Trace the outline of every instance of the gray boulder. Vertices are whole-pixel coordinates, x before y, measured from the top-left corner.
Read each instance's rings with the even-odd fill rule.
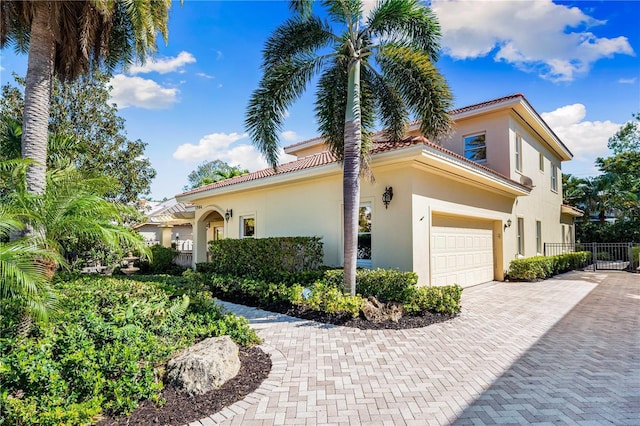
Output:
[[[192,395],[200,395],[219,388],[227,381],[237,375],[240,365],[238,346],[227,336],[208,338],[185,350],[170,360],[167,365],[167,377],[170,383],[174,384],[177,388]]]
[[[375,297],[371,296],[364,303],[362,309],[361,309],[366,319],[373,322],[382,322],[388,320],[395,322],[399,321],[405,313],[402,304],[393,302],[387,303],[383,303],[376,299]]]

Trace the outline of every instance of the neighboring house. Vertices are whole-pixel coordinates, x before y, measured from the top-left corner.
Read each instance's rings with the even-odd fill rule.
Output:
[[[146,222],[135,225],[133,228],[141,234],[149,245],[159,244],[165,247],[170,247],[172,243],[177,244],[177,248],[182,251],[188,251],[192,250],[193,241],[192,232],[192,225],[195,215],[194,207],[185,203],[178,202],[174,197],[166,201],[158,202],[142,200],[141,206],[145,214]]]
[[[574,237],[573,220],[580,212],[562,204],[561,162],[572,159],[572,154],[521,93],[451,111],[456,131],[439,145],[421,136],[415,124],[411,126],[406,138],[395,144],[378,139],[371,152],[371,166],[375,179],[374,184],[364,177],[361,182],[359,266],[375,268],[393,268],[417,272],[421,285],[446,285],[455,283],[466,286],[493,280],[503,280],[511,259],[542,254],[544,242],[572,242]],[[298,156],[298,160],[278,166],[277,170],[267,169],[191,190],[178,195],[177,200],[195,205],[194,235],[194,263],[206,260],[207,242],[211,237],[210,229],[216,230],[214,238],[242,238],[288,236],[321,236],[324,244],[324,261],[326,265],[343,265],[342,180],[342,165],[329,153],[319,137],[284,148],[287,153]]]

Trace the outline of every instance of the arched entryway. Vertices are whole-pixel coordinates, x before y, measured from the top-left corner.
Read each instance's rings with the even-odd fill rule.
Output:
[[[206,262],[208,261],[207,254],[209,241],[219,239],[224,237],[224,231],[225,221],[223,215],[222,210],[216,208],[212,208],[207,211],[205,211],[195,223],[195,228],[193,233],[194,237],[194,244],[193,267],[197,263]]]

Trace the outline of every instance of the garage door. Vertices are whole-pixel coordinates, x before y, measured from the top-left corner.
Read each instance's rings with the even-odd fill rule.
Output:
[[[450,285],[457,284],[463,287],[494,280],[493,255],[493,231],[484,227],[467,227],[433,226],[431,237],[432,279],[432,285]]]

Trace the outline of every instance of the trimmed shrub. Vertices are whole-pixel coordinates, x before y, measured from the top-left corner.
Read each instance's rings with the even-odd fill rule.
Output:
[[[173,260],[177,254],[176,249],[164,247],[158,244],[150,247],[151,253],[151,259],[148,261],[143,261],[139,262],[140,269],[140,273],[145,274],[163,274],[180,275],[186,268],[174,264]]]
[[[307,289],[309,294],[305,294],[305,290],[300,286],[294,287],[290,293],[290,299],[293,304],[302,305],[314,310],[326,312],[334,314],[346,313],[355,318],[359,316],[364,300],[360,295],[352,296],[346,293],[342,290],[342,286],[338,287],[333,285],[321,282],[317,282]]]
[[[404,272],[388,269],[376,269],[372,270],[364,269],[358,269],[356,272],[356,292],[364,297],[374,296],[379,300],[383,302],[388,302],[392,301],[402,303],[406,302],[412,297],[413,291],[416,287],[418,279],[417,273],[411,272]],[[344,278],[343,270],[339,269],[329,270],[325,272],[323,281],[337,287],[342,287]]]
[[[433,312],[451,315],[459,313],[461,306],[461,297],[463,289],[457,285],[451,286],[441,286],[421,287],[415,288],[412,295],[408,301],[403,305],[406,312],[413,315],[426,312]]]
[[[586,266],[591,256],[591,252],[573,252],[552,256],[538,256],[510,261],[508,273],[508,278],[514,280],[531,281],[542,280],[557,274],[584,267]]]
[[[322,243],[320,237],[276,237],[278,238],[244,239],[226,239],[208,242],[211,261],[208,266],[202,268],[202,264],[198,264],[198,270],[202,271],[246,277],[252,277],[274,282],[295,280],[295,274],[319,269],[322,265],[323,257]],[[294,279],[288,276],[294,273]]]

